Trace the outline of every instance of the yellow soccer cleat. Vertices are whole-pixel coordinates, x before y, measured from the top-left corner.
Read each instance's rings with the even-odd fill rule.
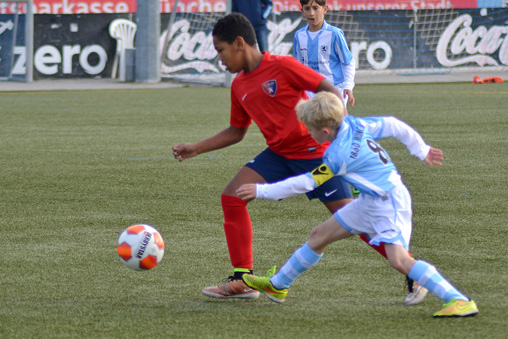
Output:
[[[434,313],[433,317],[463,317],[474,316],[479,313],[477,306],[473,300],[468,301],[452,299],[450,302],[443,305],[444,308],[441,311]]]
[[[270,277],[263,277],[247,274],[243,274],[242,278],[246,285],[265,294],[268,298],[274,302],[279,303],[283,303],[287,297],[288,289],[279,290],[275,288],[270,281]]]

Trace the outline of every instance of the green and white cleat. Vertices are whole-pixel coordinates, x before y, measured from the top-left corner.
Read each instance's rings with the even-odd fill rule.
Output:
[[[274,302],[279,303],[283,303],[286,298],[288,293],[288,289],[279,290],[274,287],[270,281],[270,277],[275,273],[275,266],[267,272],[267,276],[263,277],[247,274],[243,274],[242,278],[246,285],[265,294],[268,298]]]
[[[443,305],[444,308],[441,311],[434,313],[433,317],[465,317],[474,316],[479,313],[477,306],[474,301],[470,300],[471,301],[458,300],[452,299],[450,302]]]

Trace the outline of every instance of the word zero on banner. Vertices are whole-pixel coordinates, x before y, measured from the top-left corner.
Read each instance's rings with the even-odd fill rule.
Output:
[[[499,48],[499,60],[503,65],[508,65],[508,26],[493,26],[488,29],[484,26],[479,26],[474,31],[471,27],[473,20],[469,14],[465,14],[458,17],[445,29],[438,42],[436,53],[437,59],[441,65],[450,67],[472,63],[476,63],[481,66],[487,65],[498,66],[498,62],[494,58],[488,55],[494,54]],[[455,59],[452,57],[465,53],[470,55],[463,57],[459,57]],[[448,57],[448,49],[453,56]]]

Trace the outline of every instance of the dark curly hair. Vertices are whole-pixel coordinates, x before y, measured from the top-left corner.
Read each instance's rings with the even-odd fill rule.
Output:
[[[326,5],[327,1],[325,0],[300,0],[301,6],[303,7],[305,5],[309,4],[311,2],[315,1],[318,5],[323,7],[324,6]]]
[[[212,35],[222,41],[232,44],[237,37],[240,36],[244,39],[247,44],[251,46],[255,46],[257,42],[254,29],[252,25],[248,19],[243,15],[239,13],[231,13],[218,20],[214,26],[212,33]]]

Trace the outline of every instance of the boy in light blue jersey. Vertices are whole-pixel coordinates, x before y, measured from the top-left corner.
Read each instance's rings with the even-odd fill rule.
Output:
[[[290,286],[301,274],[319,262],[327,245],[357,234],[366,234],[372,244],[384,244],[390,265],[397,270],[420,284],[445,302],[442,310],[435,313],[433,317],[463,317],[476,315],[478,311],[476,304],[446,280],[434,266],[422,260],[415,260],[409,256],[408,250],[412,231],[412,216],[411,197],[388,153],[376,141],[381,138],[395,137],[409,149],[410,153],[431,166],[442,166],[443,151],[428,146],[417,132],[405,123],[393,117],[358,118],[347,116],[345,106],[336,96],[325,93],[319,93],[310,100],[301,100],[296,107],[298,119],[303,122],[311,135],[318,143],[331,142],[323,157],[324,163],[313,171],[272,184],[249,184],[241,186],[236,193],[243,199],[265,199],[278,200],[310,191],[335,176],[339,176],[360,190],[360,197],[339,210],[330,218],[312,231],[309,240],[295,252],[277,274],[270,277],[259,277],[252,275],[244,275],[243,280],[249,286],[264,293],[273,301],[280,303],[285,300]]]
[[[345,106],[349,103],[352,107],[356,102],[353,94],[355,70],[355,62],[351,53],[348,48],[347,43],[342,30],[327,23],[324,18],[328,8],[326,4],[326,0],[300,0],[302,12],[308,23],[308,25],[297,31],[294,37],[293,56],[304,64],[309,66],[319,73],[327,78],[340,92]],[[409,294],[405,297],[404,304],[409,305],[416,305],[425,298],[428,291],[407,277],[406,280]],[[386,258],[386,252],[383,246],[379,246],[371,245],[371,247]],[[367,243],[369,240],[363,233],[359,238]],[[307,91],[308,98],[311,98],[315,94]],[[358,194],[358,190],[353,186],[353,193]]]
[[[345,104],[348,103],[353,107],[355,100],[353,94],[355,70],[355,62],[347,44],[343,31],[336,27],[329,25],[324,19],[327,9],[326,0],[300,0],[302,8],[301,11],[309,24],[296,32],[294,36],[293,52],[293,56],[304,64],[310,67],[327,78],[341,93]],[[307,92],[308,96],[312,97],[315,93]]]

